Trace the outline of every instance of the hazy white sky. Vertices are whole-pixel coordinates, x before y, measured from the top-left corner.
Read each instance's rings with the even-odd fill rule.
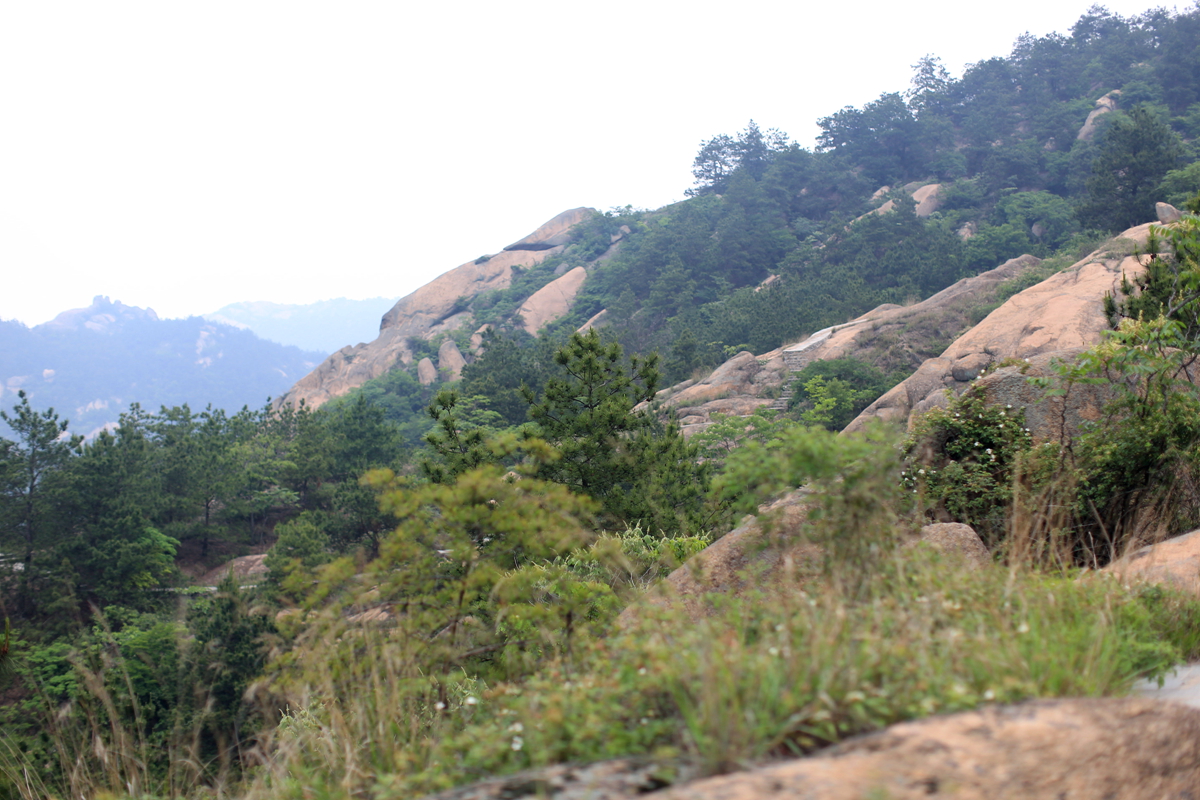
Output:
[[[309,302],[325,298],[403,295],[448,269],[517,240],[560,211],[582,205],[656,207],[683,197],[700,141],[742,129],[750,118],[811,145],[817,118],[907,87],[912,65],[926,53],[937,54],[956,77],[967,62],[1008,53],[1018,34],[1067,31],[1089,3],[1048,0],[813,3],[624,0],[602,3],[533,2],[224,2],[47,2],[0,5],[0,317],[37,324],[102,294],[170,316],[205,313],[235,301]],[[1127,16],[1149,9],[1147,1],[1113,0],[1108,8]]]

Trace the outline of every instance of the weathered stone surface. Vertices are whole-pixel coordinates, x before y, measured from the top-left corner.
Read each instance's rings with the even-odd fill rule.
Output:
[[[1200,711],[1182,705],[1140,698],[1083,698],[1027,702],[1016,706],[996,707],[895,725],[883,731],[854,739],[817,755],[744,772],[684,784],[647,796],[659,800],[858,800],[875,797],[904,800],[944,795],[962,800],[1057,800],[1064,798],[1104,798],[1114,800],[1200,797]]]
[[[1099,118],[1104,115],[1116,109],[1118,100],[1121,93],[1120,90],[1115,90],[1105,95],[1097,100],[1095,109],[1090,112],[1085,122],[1077,134],[1077,140],[1084,141],[1090,141],[1094,138],[1097,128]]]
[[[438,372],[431,359],[426,357],[419,360],[417,367],[417,375],[419,382],[423,385],[429,385],[438,381]]]
[[[930,342],[944,341],[959,334],[970,324],[971,312],[978,306],[989,301],[1000,284],[1018,277],[1039,264],[1040,260],[1029,254],[1008,261],[992,270],[961,280],[919,303],[905,307],[889,304],[881,306],[847,323],[818,331],[799,343],[785,348],[783,354],[790,370],[797,371],[811,361],[854,357],[878,363],[888,371],[898,368],[916,369],[937,350],[930,352]]]
[[[445,376],[444,380],[457,381],[461,376],[461,372],[466,362],[455,341],[448,338],[439,345],[437,371]]]
[[[977,569],[992,563],[990,553],[980,537],[971,526],[961,523],[932,523],[922,527],[918,538],[909,546],[923,543],[945,553],[961,558],[971,569]]]
[[[1159,222],[1163,224],[1170,224],[1178,221],[1182,218],[1182,214],[1177,208],[1170,204],[1163,202],[1156,202],[1156,216]]]
[[[571,226],[590,217],[591,209],[574,209],[557,216],[501,253],[469,262],[447,272],[398,301],[382,318],[379,337],[371,343],[344,348],[333,354],[310,374],[299,381],[276,403],[296,405],[302,400],[312,409],[400,365],[411,365],[413,356],[407,344],[410,337],[426,338],[471,324],[470,314],[463,311],[463,303],[487,291],[507,288],[511,283],[514,267],[529,267],[562,250]]]
[[[242,579],[255,576],[265,575],[269,571],[264,562],[266,555],[262,554],[237,557],[194,580],[197,586],[216,586],[232,572],[235,579]]]
[[[912,194],[913,199],[916,203],[915,213],[917,217],[924,218],[929,216],[940,208],[942,204],[942,199],[940,195],[941,184],[930,184],[916,189]]]
[[[1125,583],[1140,581],[1169,585],[1200,597],[1200,529],[1189,533],[1140,548],[1105,567],[1102,571],[1117,576]]]
[[[587,276],[587,270],[582,266],[577,266],[537,291],[524,302],[518,312],[524,320],[524,329],[533,336],[546,324],[562,316],[568,312]]]
[[[586,321],[577,331],[583,333],[593,328],[602,328],[607,325],[608,309],[603,309]]]
[[[747,351],[743,351],[734,356],[719,367],[705,379],[669,397],[664,404],[669,407],[687,407],[696,406],[714,400],[749,391],[751,378],[759,371],[760,366],[755,355]]]
[[[588,220],[596,213],[594,209],[581,207],[563,212],[546,222],[531,234],[503,248],[506,251],[514,251],[527,250],[540,251],[567,244],[570,240],[570,230],[577,224]]]
[[[763,510],[758,517],[747,517],[737,528],[718,539],[665,578],[644,601],[655,605],[680,607],[693,619],[700,619],[711,613],[707,598],[714,595],[740,595],[748,591],[768,591],[785,579],[793,583],[817,573],[822,553],[819,547],[805,540],[802,535],[812,506],[809,491],[799,490],[782,498]],[[633,605],[624,610],[619,620],[622,625],[630,624],[639,615],[638,605]]]
[[[1085,423],[1100,419],[1104,406],[1117,397],[1116,388],[1109,384],[1074,384],[1065,396],[1046,396],[1043,390],[1030,383],[1031,379],[1057,377],[1057,365],[1073,363],[1086,348],[1078,347],[1035,355],[1017,366],[1002,367],[980,379],[977,384],[989,404],[1012,408],[1015,412],[1024,410],[1026,426],[1035,441],[1071,441],[1080,434]]]
[[[1105,295],[1118,292],[1123,274],[1131,278],[1143,271],[1145,266],[1136,258],[1126,255],[1127,247],[1118,240],[1080,260],[1077,264],[1012,297],[978,324],[958,338],[940,356],[926,360],[912,376],[877,400],[847,427],[847,431],[859,430],[871,417],[905,422],[915,408],[926,406],[929,398],[947,388],[960,395],[970,383],[954,375],[954,365],[963,364],[960,374],[965,375],[968,367],[987,361],[998,362],[1008,358],[1024,359],[1050,353],[1092,346],[1100,341],[1102,332],[1110,328],[1102,307]],[[1137,245],[1144,245],[1150,227],[1148,223],[1125,231],[1121,238]]]

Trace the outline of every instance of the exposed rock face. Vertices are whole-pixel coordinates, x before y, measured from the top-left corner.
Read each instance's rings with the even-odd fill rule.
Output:
[[[576,296],[587,276],[587,270],[582,266],[577,266],[537,291],[524,302],[518,311],[524,321],[524,329],[534,336],[544,325],[557,319],[569,311]]]
[[[923,186],[918,182],[905,185],[902,189],[913,198],[916,203],[915,215],[921,218],[928,217],[940,207],[943,201],[939,197],[941,184],[930,184]],[[888,200],[879,207],[855,219],[855,222],[871,214],[885,214],[895,209],[896,205],[895,200]],[[872,200],[876,200],[888,192],[890,188],[885,186],[875,192],[872,196]]]
[[[1200,530],[1192,532],[1141,548],[1113,562],[1104,568],[1103,572],[1118,576],[1125,583],[1141,581],[1172,586],[1200,597]]]
[[[531,234],[502,249],[506,251],[540,251],[567,244],[570,240],[570,231],[576,224],[588,220],[596,211],[586,207],[579,207],[562,213],[553,218]]]
[[[801,535],[813,503],[807,490],[800,490],[786,496],[765,509],[759,517],[748,518],[732,531],[718,539],[663,580],[645,601],[653,604],[679,606],[695,621],[707,616],[711,610],[708,599],[715,595],[739,595],[747,590],[762,591],[786,578],[790,584],[816,574],[819,569],[822,552],[818,546],[804,540]],[[637,617],[637,606],[630,606],[620,615],[619,624],[627,624]]]
[[[216,586],[231,573],[237,579],[259,576],[265,576],[269,571],[264,562],[267,554],[258,554],[239,557],[232,560],[196,579],[195,584],[199,586]]]
[[[989,302],[1000,285],[1039,265],[1039,259],[1026,255],[1009,261],[995,269],[962,280],[914,306],[882,305],[848,323],[819,331],[798,344],[759,355],[739,353],[701,381],[685,381],[659,393],[665,407],[675,408],[686,436],[705,429],[715,413],[746,415],[763,406],[785,407],[786,399],[778,398],[782,384],[811,361],[848,357],[860,358],[888,372],[900,369],[914,369],[942,349],[938,343],[954,337],[970,325],[972,310]]]
[[[940,208],[942,201],[940,194],[941,184],[930,184],[914,190],[912,196],[916,204],[915,215],[920,218],[928,217]]]
[[[1120,90],[1115,90],[1105,95],[1097,100],[1095,109],[1090,113],[1077,135],[1077,140],[1086,141],[1091,141],[1095,135],[1099,117],[1116,109],[1118,100],[1121,93]]]
[[[1163,202],[1156,202],[1156,216],[1159,222],[1163,224],[1168,224],[1176,222],[1182,218],[1182,214],[1177,208],[1170,204]]]
[[[584,333],[594,327],[598,329],[603,327],[607,324],[608,310],[603,309],[586,321],[578,330],[579,333]]]
[[[431,359],[427,357],[420,359],[417,365],[417,375],[419,382],[423,385],[429,385],[435,383],[438,378],[438,372]]]
[[[1068,269],[1016,295],[948,347],[939,357],[928,359],[910,377],[877,400],[847,427],[847,431],[859,430],[871,418],[906,422],[914,411],[924,411],[943,401],[940,397],[946,387],[961,395],[979,369],[1007,358],[1023,359],[1062,350],[1096,345],[1109,325],[1103,310],[1104,295],[1118,293],[1123,273],[1131,278],[1145,269],[1137,258],[1102,248]],[[1150,225],[1146,224],[1127,230],[1121,238],[1144,245]]]
[[[955,337],[970,324],[971,312],[991,299],[1000,284],[1019,276],[1041,263],[1035,256],[1023,255],[986,272],[961,280],[921,302],[907,307],[885,304],[850,322],[818,331],[799,343],[786,348],[783,354],[790,370],[798,371],[812,361],[851,357],[863,359],[889,369],[901,367],[915,368],[928,357],[929,342]],[[888,342],[886,352],[880,349],[880,342]]]
[[[873,797],[907,800],[943,794],[966,800],[1057,800],[1061,798],[1106,798],[1117,800],[1200,796],[1200,711],[1186,706],[1141,698],[1083,698],[1029,702],[1014,706],[996,707],[895,725],[879,733],[860,737],[812,757],[681,785],[647,796],[664,800],[860,800]]]
[[[1100,420],[1105,405],[1117,397],[1117,388],[1110,384],[1074,384],[1065,396],[1046,396],[1044,391],[1030,384],[1030,378],[1054,378],[1057,374],[1056,365],[1074,363],[1086,348],[1080,347],[1035,355],[1019,366],[1009,366],[998,369],[978,380],[978,386],[989,404],[1011,407],[1025,412],[1025,423],[1035,441],[1070,441],[1080,434],[1085,423]],[[941,392],[918,403],[913,412],[920,414],[936,405],[943,406],[949,399]]]
[[[990,553],[980,537],[971,526],[961,523],[936,523],[923,526],[918,537],[909,546],[923,543],[949,555],[960,558],[970,569],[978,569],[992,563]]]
[[[467,363],[453,339],[447,339],[439,346],[438,359],[438,371],[446,376],[446,380],[457,381],[461,376],[461,370]]]
[[[532,266],[563,250],[573,226],[589,218],[595,212],[587,208],[577,208],[560,214],[500,253],[469,262],[447,272],[398,301],[383,317],[378,338],[372,342],[341,349],[296,384],[277,403],[298,404],[302,399],[312,409],[398,366],[412,364],[412,355],[407,343],[410,337],[428,338],[470,323],[470,314],[464,312],[463,303],[487,291],[507,288],[511,284],[514,267]]]

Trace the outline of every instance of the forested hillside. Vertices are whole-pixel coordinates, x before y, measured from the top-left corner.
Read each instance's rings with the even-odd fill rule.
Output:
[[[233,361],[236,332],[196,320],[176,321],[186,338],[133,347],[166,324],[124,307],[66,316],[48,331],[2,328],[6,357],[24,357],[39,336],[59,343],[64,366],[20,365],[1,418],[10,429],[0,451],[0,797],[410,797],[524,769],[625,758],[654,766],[637,792],[806,753],[903,720],[1038,697],[1111,695],[1200,654],[1200,602],[1171,588],[1086,579],[1131,546],[1200,525],[1200,393],[1193,378],[1200,337],[1200,8],[1124,19],[1094,7],[1066,34],[1018,40],[1010,56],[979,61],[954,78],[930,55],[916,65],[910,90],[820,119],[821,139],[812,151],[755,124],[701,143],[687,200],[662,209],[573,210],[582,220],[533,243],[539,253],[502,288],[442,302],[427,336],[410,336],[394,369],[315,409],[298,402],[235,410],[226,394],[171,400],[179,375],[225,369],[239,391],[261,392],[257,374]],[[804,367],[791,406],[718,420],[691,439],[655,400],[663,387],[840,323],[883,303],[907,304],[1024,253],[1044,257],[995,290],[975,321],[1052,272],[1070,267],[1098,243],[1137,270],[1097,313],[1095,341],[1051,375],[1025,381],[1026,360],[1005,361],[1022,387],[1061,398],[1078,386],[1111,385],[1113,398],[1073,440],[1036,439],[1021,407],[993,405],[968,386],[915,423],[838,436],[845,421],[917,366],[839,358]],[[118,423],[84,443],[77,397],[101,390],[75,377],[84,362],[107,363],[160,392],[122,410]],[[677,606],[648,589],[700,581],[695,553],[748,548],[722,578],[737,591],[688,595]],[[532,293],[582,266],[588,276],[561,315],[531,333],[521,313]],[[927,522],[973,523],[978,557],[970,572],[956,553],[910,546]],[[1134,242],[1110,240],[1132,223],[1151,222],[1161,201],[1180,206],[1174,222]],[[263,557],[253,576],[199,577],[244,554]],[[469,358],[460,373],[432,366],[451,350]]]
[[[520,374],[503,372],[516,362],[508,355],[484,356],[463,373],[473,395],[484,385],[514,388],[540,371],[538,349],[514,315],[524,300],[569,267],[586,264],[589,274],[569,313],[548,325],[540,335],[555,341],[597,316],[629,353],[660,352],[668,384],[717,365],[741,348],[761,353],[884,303],[909,303],[1026,252],[1043,258],[1063,249],[1071,261],[1105,236],[1155,217],[1155,202],[1180,204],[1200,187],[1200,56],[1193,45],[1200,35],[1200,13],[1155,11],[1127,20],[1094,6],[1067,34],[1020,38],[1008,56],[985,58],[954,78],[932,54],[915,65],[909,89],[821,119],[818,145],[810,150],[752,122],[742,132],[718,135],[700,145],[689,200],[658,210],[613,209],[574,229],[569,249],[521,273],[509,288],[464,302],[460,333],[441,332],[414,346],[433,356],[440,340],[453,335],[466,353],[469,334],[485,323],[523,352]],[[366,390],[406,422],[416,381],[388,375]],[[498,397],[493,408],[519,423],[522,411],[503,411]],[[884,205],[890,213],[867,214]]]

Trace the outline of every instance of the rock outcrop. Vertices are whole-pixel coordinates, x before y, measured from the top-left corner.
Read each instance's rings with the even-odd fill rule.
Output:
[[[899,370],[913,370],[943,349],[945,341],[952,339],[969,327],[978,308],[990,304],[1001,286],[1037,267],[1041,260],[1025,254],[994,269],[959,281],[920,303],[905,307],[887,303],[849,322],[818,331],[797,344],[755,356],[745,351],[736,355],[704,379],[686,381],[661,391],[658,398],[664,406],[675,410],[687,436],[708,427],[714,414],[747,415],[764,406],[785,407],[786,397],[781,397],[782,386],[795,373],[812,361],[850,357],[866,361],[888,373]]]
[[[1106,566],[1102,571],[1117,576],[1125,583],[1140,581],[1167,585],[1200,597],[1200,530],[1192,532],[1137,549]]]
[[[923,526],[918,537],[905,546],[927,545],[953,558],[959,559],[970,569],[978,569],[992,563],[991,555],[976,531],[968,524],[952,523],[935,523]]]
[[[582,266],[576,266],[537,291],[524,302],[517,312],[522,316],[524,330],[535,336],[542,327],[567,313],[587,276],[587,270]]]
[[[276,402],[297,405],[302,400],[312,409],[400,366],[412,364],[413,355],[407,344],[410,337],[428,338],[455,330],[472,321],[465,304],[484,292],[506,288],[511,284],[516,267],[532,267],[566,248],[573,226],[590,218],[594,211],[588,208],[576,208],[558,215],[527,236],[494,255],[481,257],[447,272],[398,301],[382,318],[379,336],[373,342],[345,347],[333,354]]]
[[[1109,113],[1117,108],[1118,100],[1121,94],[1120,90],[1114,90],[1103,96],[1096,101],[1094,110],[1090,112],[1085,122],[1077,134],[1077,141],[1090,141],[1094,138],[1097,128],[1099,118],[1105,114]]]
[[[1200,711],[1183,705],[1140,698],[1082,698],[1030,702],[1008,707],[994,707],[895,725],[881,732],[853,739],[810,758],[794,760],[749,771],[679,785],[645,797],[661,800],[858,800],[875,797],[903,800],[945,795],[966,800],[1056,800],[1063,798],[1106,798],[1117,800],[1200,796]]]
[[[1127,251],[1146,243],[1150,223],[1125,231],[1121,238],[1090,254],[1071,267],[1014,296],[954,342],[940,356],[924,361],[914,374],[877,400],[847,427],[847,431],[859,430],[871,417],[905,423],[914,411],[921,412],[943,402],[945,389],[960,394],[984,368],[1006,359],[1029,359],[1044,354],[1092,346],[1100,341],[1102,332],[1110,327],[1104,312],[1104,296],[1119,292],[1123,274],[1131,278],[1145,270],[1142,262]]]
[[[454,340],[447,338],[439,347],[437,364],[438,372],[444,376],[445,380],[456,381],[461,377],[461,372],[466,363],[465,359]]]

